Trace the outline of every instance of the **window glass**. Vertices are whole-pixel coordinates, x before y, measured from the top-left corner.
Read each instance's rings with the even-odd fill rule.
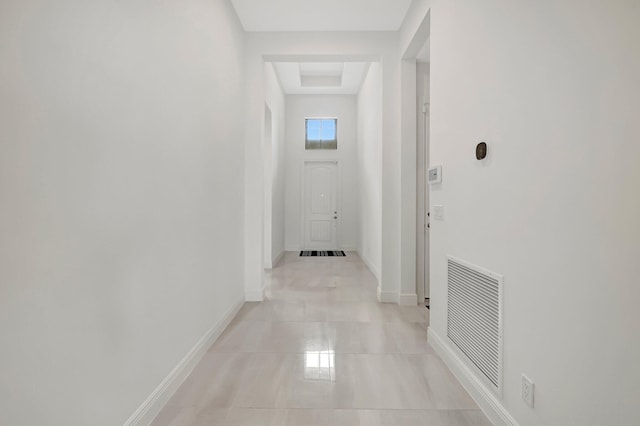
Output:
[[[337,119],[331,118],[309,118],[305,120],[305,149],[337,149]]]
[[[307,120],[307,140],[314,141],[321,141],[321,128],[322,120]]]
[[[336,129],[335,120],[322,120],[322,140],[330,141],[331,140],[335,140],[336,138]]]

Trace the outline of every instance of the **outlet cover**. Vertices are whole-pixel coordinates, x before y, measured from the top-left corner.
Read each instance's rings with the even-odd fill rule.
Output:
[[[534,408],[534,389],[535,385],[534,385],[533,381],[523,374],[522,377],[522,398],[528,406]]]

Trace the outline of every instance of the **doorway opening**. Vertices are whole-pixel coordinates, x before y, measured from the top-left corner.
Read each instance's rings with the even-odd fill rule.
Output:
[[[429,165],[429,137],[430,87],[429,38],[417,57],[416,74],[417,102],[417,157],[418,161],[417,174],[417,237],[416,241],[417,267],[416,273],[419,301],[424,303],[428,309],[430,305],[430,288],[429,235],[430,231],[429,188],[427,173]]]
[[[263,57],[265,66],[264,96],[272,117],[265,108],[263,162],[265,181],[264,219],[265,239],[263,250],[264,267],[275,266],[285,253],[311,250],[357,252],[379,282],[381,273],[382,233],[382,98],[383,66],[379,56],[356,56],[275,55]],[[271,148],[269,148],[269,120],[273,126]],[[266,242],[271,231],[272,246]],[[274,177],[268,182],[270,173]]]
[[[429,198],[429,187],[427,177],[429,161],[430,64],[430,12],[427,12],[405,50],[402,60],[402,85],[403,93],[402,114],[403,136],[402,140],[404,152],[416,155],[404,155],[402,163],[407,183],[403,201],[408,207],[407,217],[414,216],[413,223],[406,223],[402,230],[404,239],[409,242],[405,251],[408,255],[403,259],[407,280],[401,282],[401,291],[404,297],[399,302],[407,304],[429,305],[430,296],[429,279],[430,275],[429,260],[429,235],[430,231]]]

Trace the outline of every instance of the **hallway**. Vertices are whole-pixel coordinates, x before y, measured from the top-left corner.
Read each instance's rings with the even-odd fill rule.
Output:
[[[345,258],[302,258],[289,251],[271,274],[267,300],[261,303],[247,303],[153,423],[157,426],[218,425],[368,425],[489,425],[488,420],[427,343],[428,312],[425,308],[376,303],[376,279],[356,254],[349,252]]]

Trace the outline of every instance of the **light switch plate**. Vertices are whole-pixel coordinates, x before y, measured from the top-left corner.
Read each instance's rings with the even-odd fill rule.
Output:
[[[435,220],[444,220],[444,206],[440,205],[435,205],[433,209],[433,215]]]
[[[437,166],[433,166],[428,169],[428,182],[431,184],[436,183],[440,183],[442,179],[442,167],[443,166],[439,165]]]

